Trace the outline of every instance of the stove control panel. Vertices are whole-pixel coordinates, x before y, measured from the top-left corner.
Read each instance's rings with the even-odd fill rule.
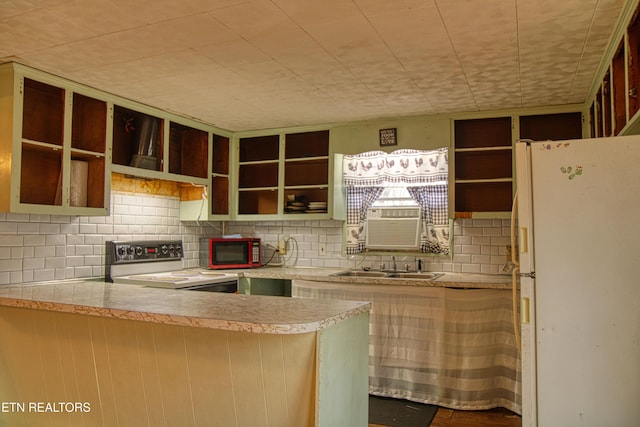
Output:
[[[182,259],[183,255],[182,241],[133,241],[129,242],[115,241],[111,241],[107,242],[107,255],[112,264],[138,262],[145,262],[161,260],[177,260]]]

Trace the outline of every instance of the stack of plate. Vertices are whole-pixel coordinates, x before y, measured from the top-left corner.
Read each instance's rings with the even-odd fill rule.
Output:
[[[306,211],[307,209],[307,204],[304,202],[294,201],[292,202],[287,202],[287,207],[286,205],[285,211],[289,213],[302,213]]]
[[[327,202],[308,202],[308,207],[305,212],[310,213],[326,213],[327,211]]]

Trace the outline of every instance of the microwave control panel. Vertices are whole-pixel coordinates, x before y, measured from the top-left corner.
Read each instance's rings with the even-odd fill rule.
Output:
[[[260,241],[255,241],[253,242],[252,243],[252,263],[255,264],[260,264],[261,260],[260,257],[261,259]]]

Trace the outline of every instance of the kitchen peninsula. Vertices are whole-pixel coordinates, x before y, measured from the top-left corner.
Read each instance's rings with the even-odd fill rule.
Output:
[[[136,426],[144,425],[219,426],[367,426],[367,365],[369,302],[315,300],[179,291],[78,280],[3,287],[0,291],[0,339],[3,343],[0,353],[0,395],[4,409],[0,415],[0,424],[13,426],[48,425]]]

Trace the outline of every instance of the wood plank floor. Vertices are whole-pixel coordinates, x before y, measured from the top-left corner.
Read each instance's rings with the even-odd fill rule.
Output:
[[[467,411],[455,410],[444,408],[439,409],[429,427],[521,427],[522,424],[520,416],[506,409],[500,408],[482,411]]]
[[[439,408],[429,427],[521,427],[522,424],[520,416],[508,410],[500,408],[483,411],[467,411],[455,410],[444,408]],[[376,424],[369,424],[369,427],[388,427]]]

